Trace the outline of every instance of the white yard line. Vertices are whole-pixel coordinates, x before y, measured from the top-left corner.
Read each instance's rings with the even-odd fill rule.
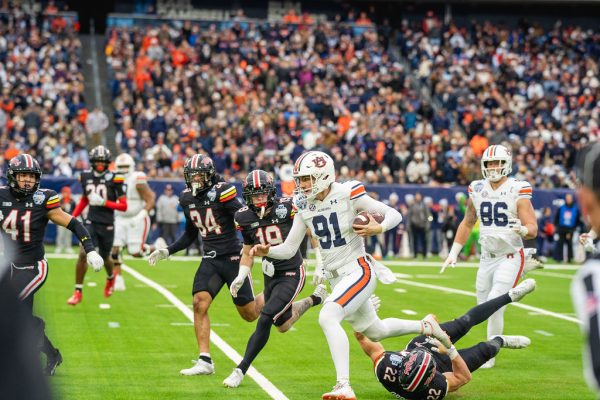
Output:
[[[398,279],[397,283],[418,287],[441,291],[454,294],[458,294],[472,297],[476,297],[476,293],[472,292],[441,286],[428,284],[412,281],[402,279]],[[510,305],[530,311],[533,311],[541,315],[547,316],[579,324],[582,323],[576,318],[540,308],[531,306],[516,302],[518,303],[510,303]]]
[[[193,312],[180,300],[171,292],[159,284],[141,274],[134,269],[122,263],[122,269],[131,275],[136,279],[154,289],[162,295],[186,316],[189,321],[193,322]],[[250,367],[247,373],[270,397],[276,400],[287,400],[288,398],[263,375],[259,372],[254,367]],[[210,336],[211,342],[215,345],[230,359],[236,364],[242,361],[242,356],[236,351],[218,335],[211,329]],[[225,392],[222,396],[228,397]]]

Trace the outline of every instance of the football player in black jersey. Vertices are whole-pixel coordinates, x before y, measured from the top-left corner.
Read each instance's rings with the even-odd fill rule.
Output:
[[[80,178],[83,194],[72,215],[77,218],[89,204],[88,214],[84,221],[85,226],[92,236],[94,242],[98,247],[100,256],[104,259],[104,264],[107,274],[107,279],[103,295],[108,298],[112,294],[114,285],[113,264],[111,253],[114,237],[114,210],[127,211],[127,204],[122,175],[114,174],[108,170],[111,159],[111,152],[105,147],[101,145],[93,148],[90,152],[89,157],[92,169],[81,174]],[[74,306],[82,301],[83,282],[87,269],[86,259],[82,249],[79,254],[76,266],[76,273],[75,290],[72,296],[68,299],[67,303]]]
[[[7,175],[8,186],[0,186],[0,234],[3,240],[6,260],[11,264],[11,280],[21,301],[32,311],[34,294],[44,283],[48,274],[48,266],[43,245],[44,233],[49,220],[74,232],[82,244],[90,264],[97,268],[101,268],[103,264],[102,259],[95,249],[90,235],[82,224],[60,208],[60,201],[56,191],[39,188],[42,173],[38,162],[29,154],[21,154],[11,159],[8,166]],[[60,353],[51,343],[44,333],[44,321],[34,316],[42,345],[41,349],[47,356],[46,374],[52,375],[62,360]]]
[[[522,336],[513,336],[499,335],[469,348],[457,350],[453,345],[449,348],[444,347],[438,340],[421,335],[412,339],[403,351],[394,352],[385,350],[380,343],[371,341],[362,334],[355,332],[355,336],[366,354],[373,360],[376,377],[387,390],[399,398],[422,400],[439,400],[444,398],[448,392],[453,392],[471,380],[471,373],[479,368],[486,362],[497,355],[501,348],[521,349],[531,344],[529,338]],[[516,302],[535,289],[536,283],[534,279],[526,279],[505,294],[478,305],[460,317],[439,325],[450,337],[454,344],[468,333],[471,328],[485,321],[494,313],[511,302]]]
[[[237,275],[242,245],[237,236],[234,218],[235,212],[243,206],[236,196],[237,192],[235,186],[225,182],[220,182],[211,159],[207,156],[197,154],[186,160],[184,167],[184,176],[187,188],[180,194],[179,203],[183,210],[186,220],[185,230],[179,238],[165,249],[155,250],[148,258],[149,265],[154,265],[160,260],[166,259],[170,255],[186,248],[201,234],[203,246],[203,257],[195,276],[192,290],[195,332],[200,354],[193,367],[179,371],[184,375],[205,375],[214,373],[214,367],[209,350],[210,326],[208,311],[211,303],[225,283],[229,288]],[[264,303],[262,293],[255,298],[250,279],[246,279],[233,300],[240,315],[247,321],[253,321],[257,318]]]
[[[320,305],[327,296],[326,285],[318,285],[311,296],[297,302],[293,301],[303,288],[305,281],[304,261],[299,250],[293,257],[287,260],[277,260],[266,257],[262,257],[262,268],[264,276],[264,298],[265,304],[258,319],[256,329],[249,339],[243,359],[223,383],[227,387],[238,387],[251,364],[268,341],[272,325],[275,325],[280,332],[285,332],[290,329],[293,323],[312,306]],[[244,242],[238,275],[231,285],[230,290],[233,297],[237,297],[238,291],[249,276],[253,261],[250,251],[254,245],[259,243],[276,245],[284,242],[292,226],[295,213],[292,198],[278,198],[272,178],[267,172],[260,170],[253,170],[243,182],[243,197],[247,206],[238,210],[235,215],[236,225],[242,234]]]

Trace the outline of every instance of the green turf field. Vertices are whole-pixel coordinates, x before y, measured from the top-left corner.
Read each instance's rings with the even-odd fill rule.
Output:
[[[46,319],[48,334],[63,354],[64,361],[50,381],[57,398],[70,399],[266,399],[271,397],[248,376],[238,389],[224,389],[221,383],[236,364],[213,344],[211,352],[216,366],[216,374],[211,376],[182,377],[178,370],[191,366],[191,360],[197,357],[197,347],[190,320],[157,291],[126,273],[127,292],[118,292],[109,299],[102,298],[105,274],[88,272],[83,303],[75,307],[67,306],[66,301],[72,292],[75,260],[49,257],[50,271],[48,280],[36,297],[37,312]],[[447,397],[458,399],[578,399],[594,399],[582,379],[579,330],[576,323],[509,305],[505,317],[505,333],[526,335],[532,339],[532,347],[522,350],[502,349],[494,369],[475,371],[471,383]],[[326,342],[318,323],[318,309],[312,309],[295,325],[295,329],[285,334],[273,330],[269,342],[254,364],[257,370],[289,399],[318,399],[335,384],[335,373]],[[401,274],[401,281],[392,285],[378,285],[377,294],[383,299],[379,316],[415,319],[434,311],[442,322],[459,315],[475,304],[475,298],[464,294],[439,290],[438,286],[474,292],[476,268],[455,268],[440,276],[437,268],[421,266],[392,266],[393,271]],[[568,290],[573,270],[550,270],[529,274],[538,281],[538,289],[524,299],[523,303],[574,318]],[[191,302],[190,288],[198,261],[163,261],[155,268],[140,260],[127,260],[126,264],[141,274],[161,285],[188,306]],[[210,311],[212,330],[242,355],[247,341],[255,325],[245,322],[239,317],[225,288],[217,298]],[[394,398],[375,380],[370,359],[365,356],[351,336],[351,382],[358,399],[389,399]],[[458,348],[469,346],[485,338],[485,325],[480,325],[459,343]],[[409,336],[382,341],[387,350],[400,350],[410,340]],[[260,269],[254,268],[254,285],[257,292],[263,287]],[[313,291],[309,278],[301,297]],[[110,304],[110,309],[101,309],[99,304]],[[414,283],[436,286],[422,288]]]

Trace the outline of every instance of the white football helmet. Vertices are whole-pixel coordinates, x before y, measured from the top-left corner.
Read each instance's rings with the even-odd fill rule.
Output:
[[[121,153],[123,154],[118,155],[115,161],[115,169],[117,173],[127,175],[135,170],[135,164],[134,160],[131,155],[125,153]]]
[[[482,155],[481,164],[481,169],[483,177],[491,182],[498,182],[502,177],[507,176],[512,172],[512,156],[511,151],[504,146],[500,145],[492,145],[487,148]],[[487,167],[487,163],[491,161],[500,161],[500,165],[498,167],[490,168]]]
[[[308,201],[312,201],[319,193],[327,189],[336,179],[334,163],[333,159],[324,152],[316,151],[309,151],[304,153],[296,160],[292,174],[296,183],[295,195],[300,197],[305,196]],[[302,189],[300,185],[300,177],[310,176],[312,184],[311,189]]]

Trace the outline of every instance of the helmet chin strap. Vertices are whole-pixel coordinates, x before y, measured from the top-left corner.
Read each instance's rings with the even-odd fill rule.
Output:
[[[262,205],[260,208],[260,214],[259,218],[262,219],[263,219],[265,213],[265,209],[266,209],[265,205]]]

